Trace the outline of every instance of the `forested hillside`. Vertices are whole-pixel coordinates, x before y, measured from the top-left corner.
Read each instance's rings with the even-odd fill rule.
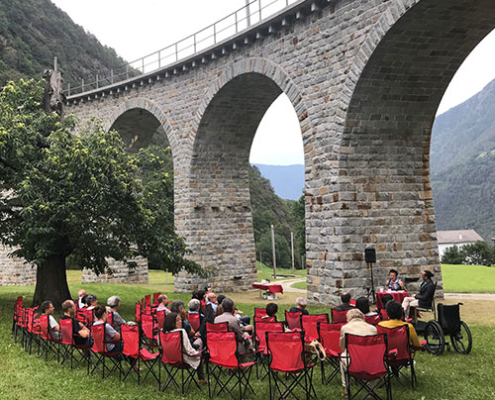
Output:
[[[8,80],[15,80],[28,77],[40,78],[44,69],[53,68],[54,57],[58,58],[59,69],[62,73],[65,82],[78,82],[80,78],[123,65],[124,60],[118,56],[114,50],[102,45],[95,37],[73,22],[67,14],[59,9],[49,0],[0,0],[0,87]]]

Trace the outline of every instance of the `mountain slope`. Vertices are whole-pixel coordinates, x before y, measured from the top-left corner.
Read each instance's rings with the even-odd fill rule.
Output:
[[[304,165],[298,165],[300,164],[285,166],[255,164],[261,173],[261,175],[270,181],[277,195],[284,199],[293,200],[297,200],[301,197],[304,187]]]
[[[85,32],[83,28],[73,22],[67,14],[58,8],[49,0],[0,0],[0,87],[8,80],[16,80],[20,78],[40,78],[44,69],[53,68],[54,56],[58,57],[59,67],[65,82],[80,82],[81,78],[98,72],[107,70],[123,64],[124,60],[118,56],[114,50],[103,45],[92,35]]]

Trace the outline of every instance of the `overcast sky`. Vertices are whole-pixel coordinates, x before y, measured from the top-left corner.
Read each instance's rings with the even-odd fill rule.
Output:
[[[142,0],[138,2],[134,0],[52,0],[58,7],[67,12],[74,21],[96,36],[105,45],[112,47],[126,60],[132,61],[177,41],[213,23],[245,5],[245,0]],[[269,109],[259,127],[251,152],[251,162],[256,163],[280,165],[304,164],[302,139],[296,114],[288,98],[283,94]],[[478,92],[495,77],[495,32],[492,32],[474,51],[459,70],[446,93],[439,110],[439,114],[463,102]]]

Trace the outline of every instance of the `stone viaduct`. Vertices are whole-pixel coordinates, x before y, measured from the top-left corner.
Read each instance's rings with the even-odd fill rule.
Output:
[[[441,287],[441,274],[437,248],[435,219],[429,172],[430,135],[438,105],[455,72],[474,47],[495,27],[495,2],[491,0],[342,0],[302,1],[294,3],[266,21],[262,21],[215,46],[168,67],[96,90],[67,97],[66,112],[76,114],[82,127],[91,117],[101,118],[106,128],[112,127],[145,140],[158,129],[164,129],[170,143],[174,159],[176,229],[186,240],[193,252],[193,258],[214,274],[210,281],[221,291],[243,291],[256,279],[255,254],[247,167],[251,144],[258,125],[267,109],[282,92],[289,97],[299,118],[304,143],[308,290],[308,300],[321,303],[333,302],[342,291],[350,290],[356,295],[364,292],[369,280],[363,254],[365,247],[374,246],[377,251],[379,277],[383,279],[389,268],[395,267],[412,282],[424,268],[434,271]],[[182,272],[176,279],[176,290],[183,291],[203,282]]]

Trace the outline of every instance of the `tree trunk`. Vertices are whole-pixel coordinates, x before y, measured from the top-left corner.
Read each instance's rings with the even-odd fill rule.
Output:
[[[71,298],[67,282],[66,271],[66,260],[64,256],[54,256],[39,265],[37,269],[37,276],[35,292],[33,300],[33,305],[37,305],[46,300],[51,300],[55,308],[60,309],[62,302]]]

